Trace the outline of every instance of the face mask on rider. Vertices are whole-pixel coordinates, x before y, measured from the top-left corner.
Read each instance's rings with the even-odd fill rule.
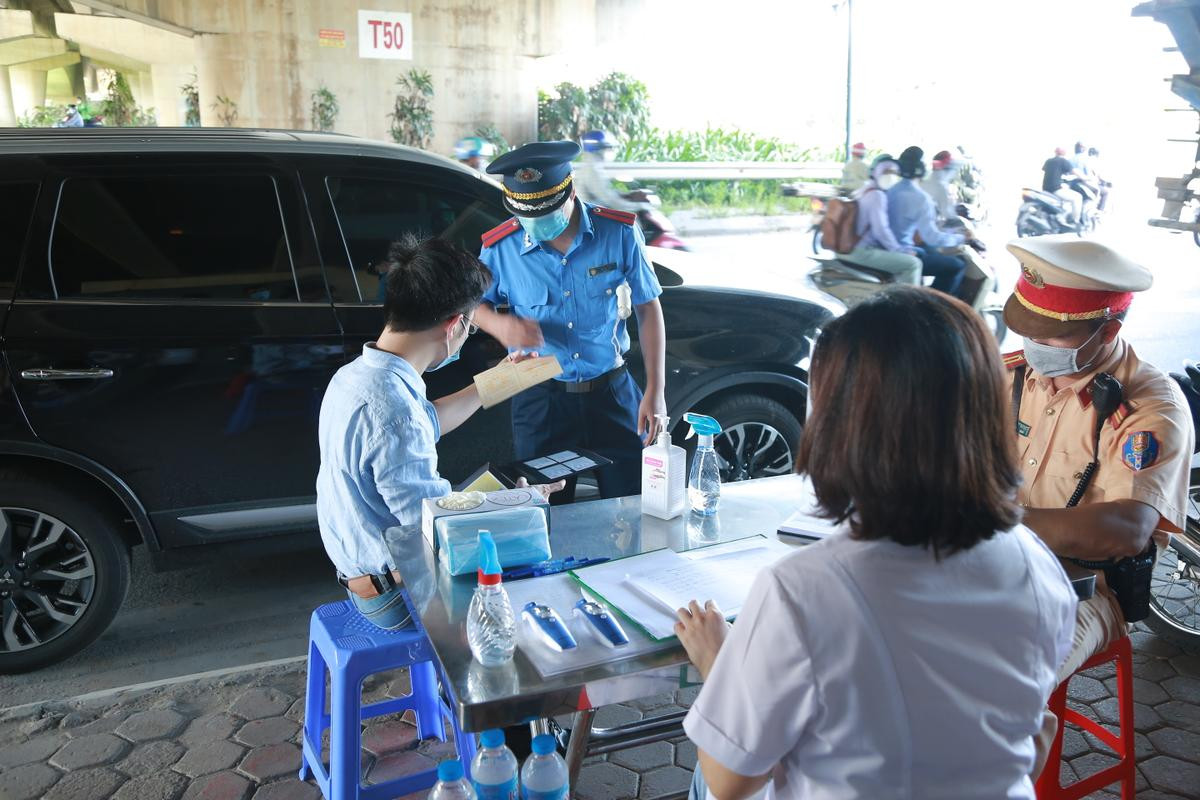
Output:
[[[442,361],[435,366],[427,368],[427,372],[437,371],[459,359],[461,348],[466,340],[466,336],[463,337],[463,341],[452,351],[452,342],[455,337],[453,330],[457,327],[457,323],[451,330],[446,341],[447,355]],[[459,319],[466,327],[467,336],[471,333],[472,323],[468,321],[466,316],[464,315]]]
[[[569,201],[549,214],[539,217],[528,217],[518,216],[517,219],[526,233],[531,239],[541,242],[550,241],[556,238],[564,232],[570,223],[570,213],[573,204]]]
[[[1047,378],[1059,377],[1081,373],[1090,367],[1099,355],[1099,351],[1085,364],[1078,364],[1079,353],[1089,345],[1104,328],[1099,328],[1084,343],[1074,348],[1053,346],[1039,343],[1029,338],[1024,338],[1024,354],[1027,362],[1034,371]]]
[[[899,175],[895,173],[886,173],[878,178],[877,183],[880,189],[886,191],[900,182],[901,179]]]

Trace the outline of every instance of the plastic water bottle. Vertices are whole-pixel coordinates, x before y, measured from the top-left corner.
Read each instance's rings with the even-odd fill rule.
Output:
[[[689,412],[683,418],[692,427],[689,436],[698,436],[698,445],[694,455],[688,485],[688,496],[693,512],[704,515],[716,514],[720,500],[720,475],[718,458],[713,446],[714,437],[722,432],[720,424],[714,418]]]
[[[503,730],[491,729],[483,732],[480,737],[480,748],[472,762],[472,780],[476,796],[481,800],[518,800],[518,762],[511,750],[506,747]]]
[[[476,794],[464,777],[463,767],[460,761],[456,759],[441,761],[437,768],[438,780],[428,796],[428,800],[476,800]]]
[[[480,565],[478,571],[478,584],[469,606],[467,624],[467,639],[475,660],[486,666],[497,666],[511,661],[516,645],[515,616],[508,596],[501,582],[501,570],[495,544],[489,532],[481,531],[479,535],[480,549]]]
[[[568,800],[569,774],[564,760],[557,752],[555,738],[547,733],[535,737],[532,741],[532,754],[527,759],[521,770],[521,800]]]

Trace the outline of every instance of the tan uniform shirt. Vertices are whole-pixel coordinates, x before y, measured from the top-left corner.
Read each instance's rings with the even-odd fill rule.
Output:
[[[1188,405],[1175,381],[1156,368],[1139,360],[1130,345],[1119,339],[1113,353],[1091,373],[1056,393],[1050,380],[1027,369],[1018,423],[1018,450],[1024,482],[1017,494],[1022,506],[1037,508],[1065,508],[1092,456],[1096,417],[1088,389],[1097,372],[1110,372],[1124,388],[1124,405],[1103,425],[1099,450],[1099,467],[1079,505],[1131,498],[1151,506],[1161,515],[1154,537],[1160,551],[1168,544],[1171,532],[1181,532],[1185,526],[1187,492],[1194,437]],[[1015,367],[1025,362],[1015,354],[1007,357],[1010,390]]]

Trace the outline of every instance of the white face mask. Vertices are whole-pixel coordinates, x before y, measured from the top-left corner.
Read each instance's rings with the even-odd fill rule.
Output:
[[[877,183],[880,189],[886,191],[896,185],[901,180],[900,176],[894,173],[886,173],[877,180]]]
[[[1078,363],[1079,354],[1104,328],[1099,328],[1082,344],[1076,348],[1060,347],[1042,344],[1028,338],[1024,338],[1024,354],[1027,362],[1034,371],[1047,378],[1061,377],[1080,373],[1092,366],[1099,354],[1099,350],[1090,361],[1082,365]]]

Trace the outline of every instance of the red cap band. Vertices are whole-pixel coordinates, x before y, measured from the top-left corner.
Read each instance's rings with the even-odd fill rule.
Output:
[[[502,579],[502,574],[485,574],[481,568],[478,571],[478,581],[479,585],[491,586],[500,584]]]
[[[1105,318],[1126,310],[1132,302],[1133,293],[1070,288],[1045,284],[1039,286],[1029,280],[1027,270],[1023,270],[1018,280],[1015,293],[1021,304],[1031,311],[1042,316],[1063,321],[1073,321]]]

